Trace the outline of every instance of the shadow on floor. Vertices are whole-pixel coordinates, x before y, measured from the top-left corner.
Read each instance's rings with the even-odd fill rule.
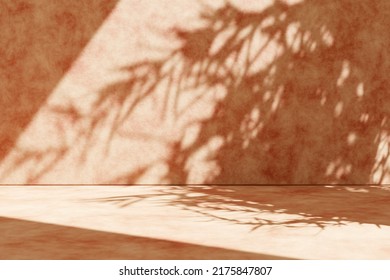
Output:
[[[0,259],[20,259],[28,260],[37,259],[97,259],[101,260],[110,259],[136,259],[140,260],[157,259],[287,259],[279,256],[250,253],[238,251],[171,241],[105,232],[36,222],[0,217],[0,230],[1,234],[0,239]]]
[[[197,198],[182,197],[176,202],[188,207],[204,213],[230,211],[236,212],[245,211],[249,214],[258,214],[259,218],[243,223],[250,224],[254,229],[266,225],[280,225],[291,227],[316,226],[323,229],[330,226],[342,226],[352,222],[363,224],[373,224],[377,226],[390,226],[389,191],[371,187],[333,187],[317,186],[313,187],[301,186],[281,186],[277,187],[265,186],[258,187],[250,186],[227,186],[223,187],[202,188],[199,192],[205,195]],[[281,220],[263,219],[261,214],[282,214],[293,215]],[[239,219],[233,222],[240,223]],[[193,191],[199,191],[197,187]]]
[[[237,224],[248,225],[254,230],[262,226],[274,226],[301,227],[314,226],[322,229],[333,226],[342,226],[349,223],[370,224],[375,225],[380,228],[382,226],[390,226],[390,209],[389,200],[390,190],[385,188],[360,186],[246,186],[189,186],[166,187],[160,194],[140,195],[131,195],[131,188],[126,195],[101,198],[93,201],[116,204],[120,207],[131,207],[132,204],[144,199],[161,196],[161,201],[181,208],[199,213],[214,220],[223,220]],[[168,200],[163,197],[174,197]]]

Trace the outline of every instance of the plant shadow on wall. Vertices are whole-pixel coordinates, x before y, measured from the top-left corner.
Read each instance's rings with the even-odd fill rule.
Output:
[[[386,28],[390,25],[390,4],[387,0],[363,1],[344,0],[340,1],[304,1],[290,6],[279,1],[260,12],[243,12],[230,5],[203,14],[204,27],[191,31],[177,30],[176,34],[182,41],[183,45],[166,59],[155,62],[146,62],[131,66],[126,69],[131,77],[127,81],[108,86],[95,104],[96,114],[92,117],[93,123],[115,111],[112,135],[121,128],[136,106],[156,90],[165,89],[167,96],[166,106],[179,115],[186,110],[191,110],[191,104],[186,107],[179,108],[180,101],[186,93],[196,89],[202,91],[201,96],[216,96],[214,108],[210,116],[197,122],[199,130],[196,139],[189,143],[184,143],[184,139],[180,139],[173,145],[171,156],[166,162],[168,171],[163,181],[169,183],[248,184],[374,183],[382,183],[387,173],[389,100],[387,92],[389,81],[388,74],[389,70],[388,47],[390,43]],[[199,158],[214,167],[200,171],[205,178],[200,182],[194,174]],[[136,176],[130,176],[126,183],[137,183]]]
[[[182,138],[172,145],[172,152],[166,163],[168,170],[162,182],[169,184],[189,184],[184,187],[167,187],[160,195],[176,195],[169,203],[203,214],[208,217],[248,225],[253,229],[266,225],[300,226],[313,225],[321,228],[354,222],[389,226],[388,189],[369,187],[343,187],[335,185],[382,183],[386,179],[388,154],[388,131],[389,101],[387,93],[389,62],[387,50],[390,44],[386,29],[390,24],[390,2],[383,0],[366,1],[340,0],[334,1],[302,1],[298,4],[288,5],[278,1],[261,12],[243,12],[231,5],[203,14],[204,28],[188,31],[178,30],[176,35],[182,40],[182,47],[165,60],[138,64],[126,68],[132,78],[105,89],[96,105],[97,115],[112,110],[114,104],[118,107],[112,132],[118,131],[132,113],[136,105],[158,89],[164,88],[167,95],[166,107],[178,115],[192,107],[180,107],[180,101],[188,90],[200,89],[202,95],[216,96],[211,115],[196,122],[199,128],[197,136],[189,143]],[[149,199],[145,196],[136,198],[131,195],[98,200],[130,207],[138,199]],[[230,184],[317,184],[317,188],[287,186],[281,187],[227,186]],[[130,172],[114,182],[133,184],[147,171],[144,167],[140,172]],[[203,176],[200,181],[194,171],[202,161],[212,167],[197,171]],[[203,187],[191,186],[198,183],[210,184]],[[335,184],[331,188],[319,184]]]
[[[110,85],[101,91],[89,116],[80,115],[72,108],[59,108],[61,114],[66,114],[75,122],[87,123],[88,127],[76,139],[86,139],[85,154],[93,144],[94,136],[108,119],[112,122],[106,146],[118,135],[123,136],[126,126],[140,104],[158,92],[164,92],[163,105],[165,114],[179,118],[199,106],[199,100],[206,98],[213,108],[206,117],[194,118],[183,127],[183,135],[195,127],[196,135],[190,141],[184,136],[172,140],[170,156],[163,162],[167,171],[158,183],[179,184],[187,183],[222,184],[356,184],[383,183],[387,176],[389,100],[387,96],[389,64],[388,51],[390,44],[387,28],[390,24],[390,3],[386,0],[332,0],[328,1],[303,1],[292,5],[277,1],[260,12],[245,12],[229,4],[216,10],[207,7],[202,16],[203,27],[192,30],[173,30],[183,45],[166,58],[154,61],[145,61],[124,68],[129,79]],[[136,183],[154,164],[149,164],[107,183]],[[64,157],[68,151],[60,148],[60,158]],[[50,160],[49,169],[55,165]],[[124,135],[131,138],[137,135]]]

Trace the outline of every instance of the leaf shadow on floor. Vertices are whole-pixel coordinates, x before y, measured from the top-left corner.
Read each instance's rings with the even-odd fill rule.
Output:
[[[382,187],[352,186],[229,186],[190,186],[159,186],[157,190],[140,195],[132,194],[132,187],[124,188],[123,195],[108,197],[104,197],[88,200],[88,202],[99,203],[107,203],[131,210],[132,205],[144,201],[151,200],[155,203],[172,206],[198,214],[212,221],[224,221],[238,225],[246,225],[251,231],[266,226],[279,226],[293,228],[313,227],[320,229],[325,229],[329,227],[350,225],[351,223],[374,225],[378,227],[385,226],[390,226],[389,201],[390,190]]]

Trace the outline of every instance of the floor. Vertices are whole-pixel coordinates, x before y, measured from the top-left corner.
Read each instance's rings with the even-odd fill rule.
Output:
[[[265,186],[261,187],[247,186],[57,186],[1,186],[0,191],[0,259],[291,259],[390,259],[390,220],[389,189],[376,187],[286,186]]]

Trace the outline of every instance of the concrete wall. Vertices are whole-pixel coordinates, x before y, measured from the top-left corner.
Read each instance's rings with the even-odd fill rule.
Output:
[[[113,8],[96,1],[88,6],[81,4],[45,5],[43,0],[16,5],[17,1],[9,1],[5,13],[15,24],[3,20],[1,24],[7,31],[1,42],[1,63],[7,66],[1,73],[4,93],[1,100],[3,119],[1,126],[2,159],[0,166],[1,183],[164,183],[285,184],[384,183],[388,181],[388,101],[387,94],[389,62],[387,28],[389,24],[390,5],[386,0],[342,1],[247,1],[245,6],[239,1],[156,1],[121,1]]]

